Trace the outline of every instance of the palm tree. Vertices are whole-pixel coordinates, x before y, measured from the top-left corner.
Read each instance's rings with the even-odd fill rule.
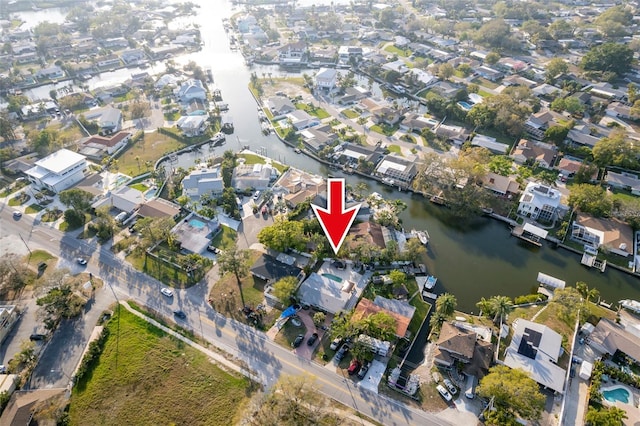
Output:
[[[444,293],[437,298],[436,303],[436,314],[439,314],[445,319],[453,315],[455,311],[457,305],[457,301],[456,297],[452,294],[448,293]]]
[[[503,317],[513,310],[513,302],[509,297],[505,296],[494,296],[489,299],[489,301],[491,304],[492,310],[494,313],[494,317],[493,322],[497,324],[498,316],[500,319],[501,324],[503,322]]]
[[[481,313],[481,315],[487,315],[493,312],[493,307],[491,301],[492,300],[488,300],[483,297],[482,297],[480,301],[476,303],[476,305],[479,309]]]

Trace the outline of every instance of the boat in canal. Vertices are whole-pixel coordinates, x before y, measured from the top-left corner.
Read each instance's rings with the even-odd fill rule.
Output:
[[[429,275],[424,285],[424,289],[426,290],[430,290],[434,288],[437,282],[437,278],[435,276],[431,275]]]
[[[637,314],[640,314],[640,302],[639,302],[635,300],[626,299],[624,300],[620,300],[620,305],[624,308],[633,312]]]
[[[418,238],[421,243],[425,245],[428,245],[430,237],[427,231],[426,230],[422,231],[418,231],[414,229],[410,232],[414,237]]]

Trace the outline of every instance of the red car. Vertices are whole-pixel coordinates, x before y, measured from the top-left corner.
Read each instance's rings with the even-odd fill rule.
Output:
[[[348,368],[348,374],[351,375],[356,374],[359,370],[361,368],[361,364],[358,360],[354,359],[355,360],[352,360],[350,365]]]

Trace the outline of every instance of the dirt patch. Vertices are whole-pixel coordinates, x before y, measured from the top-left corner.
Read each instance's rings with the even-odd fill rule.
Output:
[[[262,81],[263,97],[267,98],[283,94],[288,97],[295,97],[301,95],[310,95],[307,90],[302,87],[302,85],[292,81],[277,79],[269,80],[268,78]]]

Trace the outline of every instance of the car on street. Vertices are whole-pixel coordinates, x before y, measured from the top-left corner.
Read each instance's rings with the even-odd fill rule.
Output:
[[[307,341],[307,345],[310,346],[311,346],[317,341],[318,337],[318,333],[316,333],[314,332],[309,338]]]
[[[164,296],[168,297],[172,297],[173,295],[173,291],[171,289],[164,287],[162,289],[161,287],[161,292]]]
[[[342,345],[336,354],[336,359],[338,362],[341,361],[349,350],[349,346],[346,343]]]
[[[335,351],[335,349],[336,351],[342,342],[342,338],[338,337],[336,337],[332,342],[330,345],[330,349]]]
[[[292,343],[292,347],[296,348],[300,346],[302,343],[304,339],[304,335],[300,333]]]
[[[87,264],[87,260],[85,258],[79,257],[76,260],[76,261],[79,265],[84,266]]]
[[[347,370],[349,375],[353,375],[357,373],[361,367],[361,363],[357,359],[353,359],[350,364]]]
[[[358,372],[357,376],[358,376],[359,379],[364,379],[364,378],[366,375],[371,364],[368,360],[367,362],[364,363]]]
[[[31,334],[30,336],[30,340],[33,341],[40,341],[46,339],[46,335],[44,334]]]
[[[186,314],[182,311],[181,310],[177,311],[174,311],[174,315],[180,319],[184,319],[186,318]]]
[[[452,400],[453,399],[451,394],[441,385],[437,385],[437,387],[436,388],[441,395],[447,402],[451,402]]]
[[[22,213],[19,211],[13,211],[13,217],[16,218],[20,218],[22,217]]]
[[[456,395],[458,391],[456,387],[454,385],[449,379],[445,378],[443,381],[444,384],[448,390],[452,395]]]

